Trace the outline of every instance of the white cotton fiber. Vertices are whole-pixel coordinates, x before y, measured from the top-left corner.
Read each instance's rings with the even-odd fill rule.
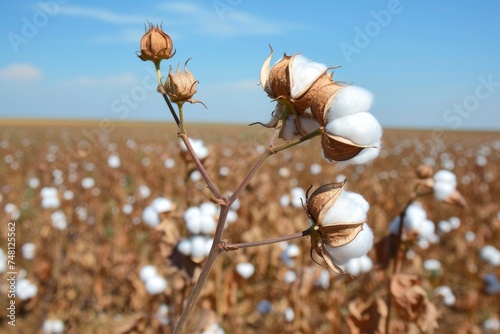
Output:
[[[373,94],[366,89],[358,86],[348,86],[338,91],[333,102],[328,111],[326,116],[328,122],[340,117],[361,112],[367,112],[371,108],[373,101]]]
[[[300,138],[300,134],[299,136],[292,114],[288,116],[282,129],[281,136],[282,140],[289,141]]]
[[[434,190],[434,195],[437,200],[442,201],[444,200],[452,194],[455,190],[455,185],[447,183],[446,183],[439,182],[435,183],[433,188]]]
[[[370,146],[379,141],[382,135],[382,128],[377,120],[372,114],[365,112],[360,112],[358,113],[337,118],[327,123],[325,130],[331,134],[340,136],[349,140],[358,145],[366,146]]]
[[[172,202],[166,198],[162,197],[157,197],[151,204],[151,206],[159,213],[164,212],[168,212],[172,210]]]
[[[240,263],[236,265],[236,272],[242,277],[246,279],[247,279],[253,275],[255,271],[255,266],[254,268],[253,264],[247,262],[245,263]]]
[[[320,125],[315,119],[311,118],[304,117],[300,117],[299,119],[301,128],[306,133],[310,133],[316,130],[320,127]]]
[[[327,69],[326,65],[314,62],[299,54],[299,55],[294,56],[289,66],[290,70],[290,76],[293,80],[291,90],[291,94],[292,98],[296,98],[303,94],[318,77]]]
[[[318,223],[325,226],[342,224],[343,223],[352,223],[361,222],[365,221],[367,217],[367,213],[363,209],[358,203],[343,192],[342,193],[337,200],[327,211],[322,221]]]
[[[325,250],[330,254],[333,259],[333,262],[339,265],[343,265],[347,263],[350,259],[356,258],[365,255],[369,252],[373,245],[373,232],[369,226],[365,222],[363,225],[363,230],[358,234],[354,240],[347,244],[339,247],[330,247],[325,244]]]
[[[155,227],[161,223],[158,213],[155,209],[155,208],[151,206],[147,206],[144,210],[142,214],[142,220],[148,225],[152,227]]]
[[[202,258],[206,256],[206,245],[205,238],[201,236],[193,236],[191,239],[191,256],[195,259],[197,259]]]
[[[354,192],[344,191],[344,192],[347,196],[353,200],[362,208],[364,212],[368,212],[370,206],[369,204],[363,196],[359,194]]]

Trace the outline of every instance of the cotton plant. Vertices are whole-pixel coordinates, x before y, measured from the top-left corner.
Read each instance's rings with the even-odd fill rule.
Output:
[[[305,230],[266,240],[238,243],[222,238],[228,222],[237,220],[237,216],[232,208],[239,196],[269,157],[315,137],[320,137],[322,154],[325,159],[340,166],[367,164],[378,156],[381,146],[382,129],[378,121],[369,111],[373,102],[373,94],[365,88],[334,82],[330,67],[310,60],[300,54],[284,55],[275,65],[271,66],[272,51],[261,68],[260,81],[263,90],[276,103],[271,119],[265,126],[271,129],[268,144],[257,146],[256,150],[260,156],[231,194],[222,194],[204,167],[210,152],[201,140],[188,137],[184,115],[185,102],[203,104],[193,98],[197,91],[198,82],[185,63],[183,72],[178,65],[175,73],[170,65],[167,77],[163,79],[160,63],[171,58],[175,53],[171,39],[160,26],[150,25],[140,42],[141,49],[137,54],[141,60],[153,62],[157,73],[158,91],[164,99],[178,129],[178,136],[181,142],[181,154],[188,165],[186,180],[205,182],[211,202],[193,206],[189,202],[183,214],[186,230],[191,234],[177,243],[177,250],[203,266],[173,333],[183,332],[196,302],[218,257],[222,252],[266,245],[306,237],[310,238],[312,261],[324,264],[332,271],[342,275],[349,268],[359,267],[359,271],[370,271],[371,263],[367,255],[373,246],[374,235],[367,218],[370,206],[362,195],[347,190],[347,181],[325,183],[311,192],[296,186],[280,203],[304,209],[303,220]],[[298,276],[293,269],[298,250],[291,242],[283,251],[282,259],[288,270],[284,272],[283,281],[293,283]],[[242,262],[235,265],[235,270],[243,279],[249,279],[254,273],[254,263]],[[158,225],[157,211],[151,204],[143,212],[143,220],[154,226]],[[262,315],[272,312],[273,302],[264,300],[256,307]],[[290,168],[283,166],[278,173],[285,179],[289,176]],[[326,281],[320,284],[327,286],[330,282],[327,274]],[[225,169],[219,176],[223,177],[230,172]]]

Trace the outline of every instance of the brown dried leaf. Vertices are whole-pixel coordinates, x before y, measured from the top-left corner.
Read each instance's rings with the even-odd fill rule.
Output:
[[[345,181],[338,183],[331,183],[323,185],[316,189],[307,200],[307,205],[308,211],[312,217],[317,223],[322,221],[324,216],[327,211],[336,201],[340,195],[345,185]]]
[[[330,134],[324,131],[322,138],[322,144],[325,158],[331,161],[344,161],[353,158],[360,153],[363,149],[368,148],[375,147],[373,146],[364,146],[358,145],[347,139],[342,137]]]
[[[462,196],[458,190],[455,190],[454,192],[447,197],[444,201],[445,203],[461,207],[465,208],[467,205],[465,198]]]
[[[388,308],[385,302],[381,298],[377,298],[370,303],[365,302],[361,299],[357,299],[349,303],[348,307],[350,314],[347,321],[351,334],[385,334],[385,325],[388,314]]]
[[[363,226],[364,222],[359,222],[357,223],[345,223],[341,225],[335,225],[325,226],[319,225],[319,231],[322,237],[323,237],[324,243],[330,247],[338,247],[343,246],[351,242],[355,239],[358,234],[363,230]]]
[[[418,277],[414,275],[401,274],[397,274],[391,279],[390,291],[392,295],[395,308],[401,318],[407,321],[415,322],[421,330],[425,332],[430,329],[438,327],[437,320],[439,316],[437,309],[435,307],[428,299],[426,291],[419,285]]]

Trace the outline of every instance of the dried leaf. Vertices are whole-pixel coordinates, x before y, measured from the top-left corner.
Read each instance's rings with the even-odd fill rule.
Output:
[[[392,295],[395,308],[401,318],[407,321],[415,322],[422,331],[426,331],[432,328],[438,328],[437,319],[439,316],[438,312],[434,305],[428,299],[426,291],[419,285],[418,277],[414,275],[401,274],[397,274],[391,279],[390,290]]]
[[[349,303],[348,307],[350,314],[347,321],[351,334],[385,334],[385,325],[388,314],[388,308],[385,302],[381,298],[377,298],[369,303],[364,301],[361,299],[357,299]]]

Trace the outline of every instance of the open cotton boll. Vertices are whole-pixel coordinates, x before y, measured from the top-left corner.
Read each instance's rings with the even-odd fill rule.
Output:
[[[300,117],[299,119],[300,125],[302,129],[305,133],[310,133],[318,129],[320,126],[319,122],[312,118],[304,117]]]
[[[153,276],[148,279],[145,283],[145,287],[147,292],[151,295],[155,295],[164,292],[167,286],[167,282],[163,277],[159,276]]]
[[[289,141],[300,138],[300,136],[297,129],[292,115],[288,116],[281,131],[281,138],[286,141]]]
[[[440,201],[444,200],[448,197],[455,191],[456,187],[455,185],[448,183],[436,182],[433,187],[434,193],[435,198]]]
[[[157,197],[151,204],[151,206],[159,213],[172,211],[172,202],[166,198],[162,197]]]
[[[327,123],[338,118],[349,115],[362,112],[367,112],[371,108],[373,101],[373,94],[366,89],[358,86],[347,86],[338,91],[326,115]]]
[[[382,135],[382,127],[373,115],[367,112],[360,112],[355,114],[349,115],[334,119],[326,124],[325,131],[331,134],[339,136],[348,139],[357,145],[370,146],[375,146],[376,143],[379,142]]]
[[[240,263],[236,265],[236,272],[242,277],[246,279],[250,278],[254,273],[255,272],[255,268],[253,264],[247,262],[245,263]]]
[[[142,216],[142,220],[148,225],[152,227],[155,227],[161,223],[160,218],[158,213],[153,206],[147,206],[143,211]]]
[[[207,215],[202,215],[200,218],[200,232],[203,234],[210,234],[214,231],[216,226],[216,222],[213,216]]]
[[[360,266],[362,272],[369,272],[373,267],[373,262],[371,258],[369,256],[365,255],[363,256],[362,256],[358,259]]]
[[[365,222],[363,225],[363,230],[349,243],[345,245],[337,247],[330,247],[327,245],[325,245],[325,250],[329,253],[332,258],[334,263],[338,265],[345,265],[350,259],[360,257],[367,254],[372,247],[373,243],[373,233],[372,229]]]
[[[189,138],[190,143],[195,153],[198,157],[200,159],[204,159],[208,156],[209,152],[207,148],[205,146],[202,140]],[[182,150],[186,152],[187,148],[183,141],[181,139],[180,143],[181,147]]]
[[[140,270],[139,275],[142,281],[145,282],[149,279],[155,276],[157,276],[157,269],[152,265],[144,265]]]
[[[180,253],[186,256],[190,256],[192,251],[192,247],[191,240],[189,239],[183,239],[178,243],[177,248]]]
[[[30,260],[34,258],[36,255],[36,245],[33,243],[26,243],[22,245],[22,252],[23,258]]]
[[[202,236],[193,236],[191,239],[191,254],[192,258],[196,259],[200,259],[205,257],[206,255],[206,241],[204,237]]]
[[[499,266],[500,264],[500,251],[493,246],[491,245],[487,245],[483,247],[482,247],[480,251],[480,258],[484,261],[494,266]]]
[[[363,211],[368,212],[370,206],[363,196],[358,193],[348,191],[344,191],[345,195],[352,199],[353,200],[361,207]]]
[[[108,157],[108,166],[113,169],[119,168],[121,164],[121,163],[120,159],[118,155],[113,154]]]
[[[200,210],[202,215],[208,215],[214,217],[218,214],[218,210],[216,204],[215,204],[211,202],[205,202],[200,205]]]
[[[354,200],[348,195],[343,192],[341,194],[334,204],[328,209],[320,223],[324,226],[335,225],[345,223],[362,222],[366,220],[367,216],[367,212]]]
[[[44,321],[43,326],[43,332],[47,334],[58,334],[63,333],[64,329],[64,324],[62,320],[56,319],[48,319]]]
[[[298,97],[298,94],[303,94],[319,76],[327,70],[327,66],[323,64],[311,61],[302,55],[299,54],[294,56],[289,66],[290,76],[293,80],[293,85],[291,88],[291,97],[294,98]]]
[[[16,284],[16,295],[22,300],[27,300],[32,298],[37,295],[38,290],[37,286],[28,280],[28,279],[23,278],[18,280]]]
[[[344,267],[343,270],[348,273],[352,276],[358,276],[361,272],[361,267],[359,262],[357,258],[354,258],[350,260],[342,267]]]

